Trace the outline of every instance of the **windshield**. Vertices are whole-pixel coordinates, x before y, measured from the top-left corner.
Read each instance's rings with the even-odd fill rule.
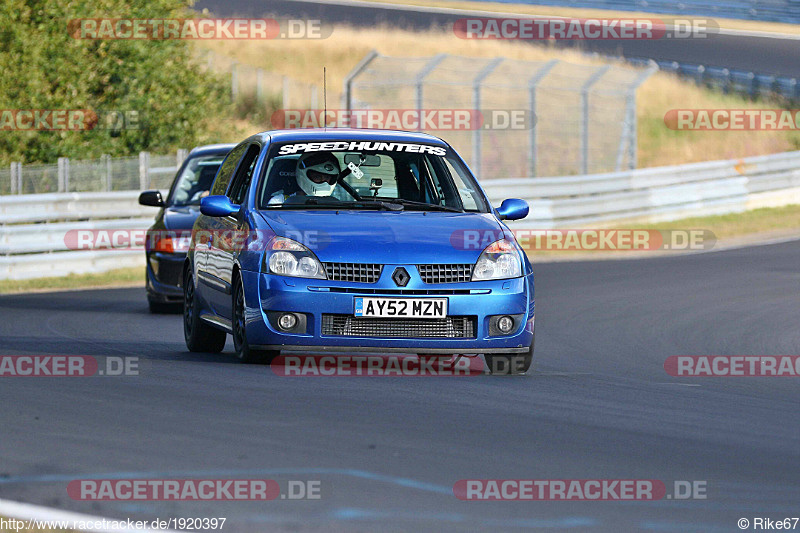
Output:
[[[488,212],[487,204],[470,174],[456,155],[449,149],[439,146],[402,143],[386,143],[355,141],[337,141],[303,144],[284,144],[271,147],[269,161],[259,188],[259,209],[366,208],[380,207],[393,210],[432,210],[463,212]]]
[[[168,205],[175,206],[199,205],[201,199],[210,189],[220,165],[224,159],[224,155],[210,155],[190,158],[176,182]]]

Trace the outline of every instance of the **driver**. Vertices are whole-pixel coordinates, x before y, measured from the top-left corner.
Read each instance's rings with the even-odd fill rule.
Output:
[[[286,195],[282,189],[273,194],[268,203],[273,204],[282,204],[288,197],[303,193],[309,196],[330,196],[334,189],[340,172],[340,166],[338,160],[331,152],[317,152],[315,153],[305,153],[298,159],[295,178],[300,191]]]

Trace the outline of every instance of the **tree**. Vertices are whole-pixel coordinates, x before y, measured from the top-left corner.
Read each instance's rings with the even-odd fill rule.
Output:
[[[138,114],[139,129],[108,130],[97,127],[88,131],[19,131],[0,128],[0,158],[4,164],[12,161],[52,163],[59,157],[96,158],[102,154],[129,155],[144,150],[165,151],[209,141],[209,127],[222,116],[229,99],[225,85],[218,76],[203,70],[188,40],[98,40],[77,38],[71,35],[76,19],[89,18],[132,19],[184,19],[198,16],[179,0],[77,0],[58,2],[50,0],[0,0],[0,104],[0,110],[92,110],[102,117],[120,118],[115,112],[126,112],[129,119]]]

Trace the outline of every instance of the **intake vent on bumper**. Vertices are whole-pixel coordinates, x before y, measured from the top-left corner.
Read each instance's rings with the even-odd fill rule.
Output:
[[[330,336],[365,337],[437,338],[476,338],[476,316],[454,316],[438,319],[409,319],[387,318],[356,318],[351,315],[329,314],[322,314],[322,334]]]

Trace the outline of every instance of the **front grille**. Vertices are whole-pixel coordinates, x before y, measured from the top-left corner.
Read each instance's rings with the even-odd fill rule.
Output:
[[[330,262],[323,264],[329,280],[338,281],[368,283],[376,283],[380,277],[384,265],[378,264],[350,263],[336,263]]]
[[[416,266],[424,283],[429,284],[452,283],[466,282],[471,281],[473,264],[426,264]]]
[[[159,262],[157,279],[160,282],[168,285],[177,286],[181,285],[183,269],[183,263],[178,261],[170,261],[164,260]]]
[[[356,318],[351,315],[322,314],[322,334],[332,336],[363,337],[439,338],[475,338],[475,317],[465,316],[454,316],[437,319],[362,318]]]

